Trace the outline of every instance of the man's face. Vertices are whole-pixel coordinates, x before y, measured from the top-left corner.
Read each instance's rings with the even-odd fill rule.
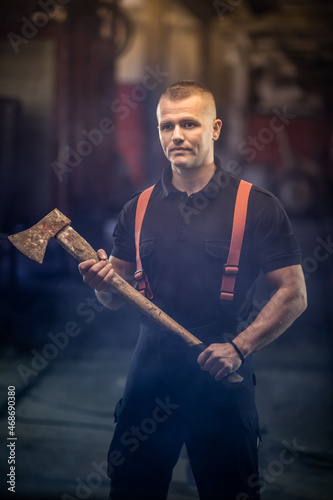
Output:
[[[157,109],[157,116],[159,128],[159,135],[162,147],[166,156],[171,163],[173,168],[182,169],[196,168],[214,162],[214,142],[219,136],[222,122],[215,119],[215,111],[209,98],[204,95],[194,95],[190,97],[179,101],[172,101],[166,98],[162,98]]]

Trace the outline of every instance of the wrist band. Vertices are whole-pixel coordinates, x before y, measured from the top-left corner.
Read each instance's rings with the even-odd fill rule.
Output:
[[[238,347],[233,341],[229,341],[229,345],[230,343],[234,348],[239,356],[242,362],[242,364],[244,363],[245,359],[242,353]]]

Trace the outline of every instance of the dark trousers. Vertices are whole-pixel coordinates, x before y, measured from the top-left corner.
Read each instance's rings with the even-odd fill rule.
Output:
[[[123,399],[118,403],[115,413],[116,427],[109,451],[108,459],[111,482],[110,500],[166,500],[173,469],[178,459],[182,447],[185,442],[190,463],[201,500],[259,500],[257,443],[258,433],[258,418],[254,400],[254,389],[252,379],[252,366],[249,357],[238,372],[245,378],[238,388],[233,390],[226,388],[206,372],[201,371],[196,361],[197,355],[187,354],[189,349],[170,341],[169,333],[165,338],[161,336],[157,345],[157,336],[141,335],[132,362]],[[198,333],[210,333],[208,327]]]
[[[197,399],[178,400],[175,394],[164,395],[149,401],[138,401],[125,404],[122,400],[118,403],[116,413],[116,427],[109,451],[109,474],[111,478],[111,487],[110,500],[166,500],[173,469],[177,461],[183,444],[185,443],[190,463],[201,500],[256,500],[260,498],[258,491],[258,469],[257,448],[258,426],[256,411],[235,412],[211,405],[203,399],[199,406]]]

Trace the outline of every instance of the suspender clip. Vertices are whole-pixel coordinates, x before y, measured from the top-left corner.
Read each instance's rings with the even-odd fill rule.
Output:
[[[143,280],[144,278],[144,273],[143,269],[139,270],[134,273],[134,276],[135,280],[139,282]]]
[[[221,289],[220,294],[220,300],[225,303],[229,303],[233,301],[234,295],[234,293],[232,292],[222,291]]]
[[[238,265],[236,265],[224,264],[223,268],[224,270],[224,274],[229,275],[237,275],[239,269]]]

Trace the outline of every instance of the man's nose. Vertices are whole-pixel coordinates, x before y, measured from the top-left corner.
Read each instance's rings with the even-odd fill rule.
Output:
[[[178,125],[176,125],[173,131],[172,138],[173,141],[176,142],[183,141],[184,139],[183,133],[181,127]]]

